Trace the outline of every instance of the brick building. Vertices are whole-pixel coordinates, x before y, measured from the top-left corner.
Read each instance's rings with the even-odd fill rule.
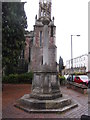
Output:
[[[25,34],[26,41],[25,42],[24,56],[24,60],[25,59],[27,63],[30,63],[31,59],[31,48],[33,44],[34,32],[32,31],[28,32]]]

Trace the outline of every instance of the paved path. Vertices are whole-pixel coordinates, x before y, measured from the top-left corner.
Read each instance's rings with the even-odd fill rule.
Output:
[[[73,109],[69,110],[66,112],[59,114],[54,114],[56,113],[52,114],[51,113],[49,114],[44,113],[46,114],[39,113],[39,114],[32,113],[28,113],[21,110],[13,106],[13,105],[17,99],[18,99],[25,94],[30,93],[31,91],[31,85],[27,84],[13,85],[7,84],[9,85],[4,85],[4,87],[2,95],[2,101],[3,99],[2,106],[3,118],[79,118],[82,116],[80,115],[86,114],[87,116],[88,112],[88,96],[86,93],[85,95],[75,91],[71,89],[66,88],[68,87],[62,86],[61,89],[62,93],[65,94],[69,95],[69,97],[70,97],[78,102],[78,107],[77,107]]]

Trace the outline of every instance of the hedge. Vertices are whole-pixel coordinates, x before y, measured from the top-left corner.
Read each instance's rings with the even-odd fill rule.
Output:
[[[7,76],[3,76],[2,79],[2,83],[30,83],[31,85],[33,77],[33,73],[31,72],[28,73],[20,74],[11,74]]]
[[[64,76],[60,76],[59,79],[60,85],[64,85],[68,82],[67,81]]]

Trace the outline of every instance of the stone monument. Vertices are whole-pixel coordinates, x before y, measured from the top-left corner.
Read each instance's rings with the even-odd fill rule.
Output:
[[[74,107],[78,105],[73,101],[66,95],[62,95],[61,91],[60,90],[60,84],[57,77],[56,60],[56,48],[55,44],[53,44],[49,45],[49,31],[50,25],[52,30],[52,28],[54,19],[54,17],[52,22],[51,17],[51,0],[40,0],[39,5],[40,5],[39,18],[40,19],[38,21],[36,20],[37,23],[39,21],[39,25],[43,26],[43,45],[39,48],[36,46],[32,47],[32,51],[36,50],[36,52],[40,53],[40,50],[42,54],[36,54],[36,58],[38,58],[36,64],[35,62],[35,67],[33,67],[34,77],[33,76],[32,86],[32,90],[31,94],[26,94],[18,100],[17,101],[15,105],[15,106],[28,112],[62,112]],[[42,62],[41,64],[37,64],[40,62],[38,60],[40,55],[40,57],[42,56]],[[32,56],[36,53],[34,52],[33,52]],[[50,57],[53,56],[52,59],[52,61]],[[53,35],[50,36],[53,37]],[[36,18],[37,20],[37,17]]]

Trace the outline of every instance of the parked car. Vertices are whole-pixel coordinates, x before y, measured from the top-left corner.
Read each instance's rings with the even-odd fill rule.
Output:
[[[84,84],[88,86],[88,84],[90,80],[87,75],[78,75],[80,76],[75,76],[74,81],[74,82],[79,83],[80,83]]]

